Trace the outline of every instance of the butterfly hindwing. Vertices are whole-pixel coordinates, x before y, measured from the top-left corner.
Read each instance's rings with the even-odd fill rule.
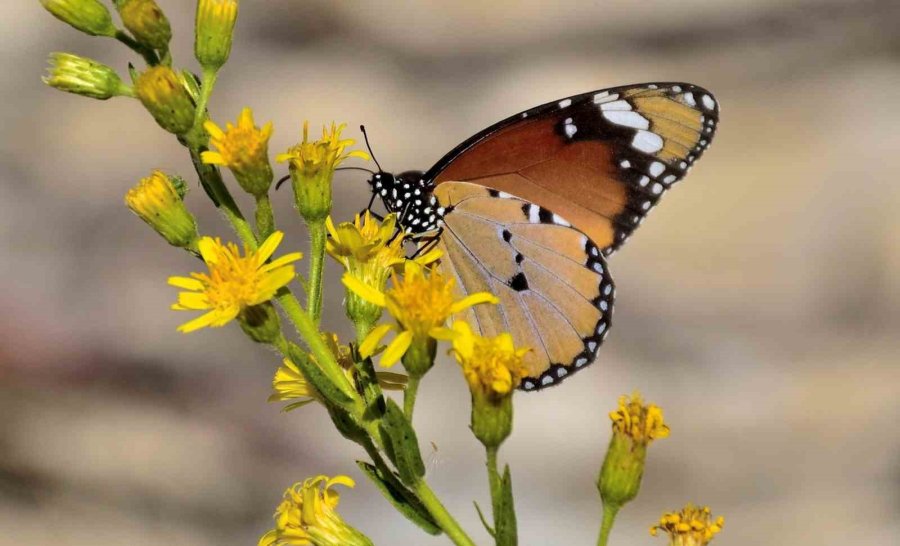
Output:
[[[533,390],[557,383],[565,377],[592,362],[609,329],[614,297],[614,286],[599,247],[586,235],[563,218],[538,205],[497,190],[466,182],[449,182],[436,187],[434,194],[446,212],[439,244],[443,252],[442,267],[454,278],[463,294],[489,290],[501,300],[500,305],[481,305],[470,310],[465,318],[483,335],[493,336],[509,331],[518,345],[532,348],[524,359],[530,375],[521,383],[524,389]]]
[[[546,104],[518,114],[496,124],[467,140],[448,154],[423,176],[424,180],[439,185],[449,182],[468,181],[514,195],[564,217],[585,233],[607,254],[620,247],[656,204],[663,193],[682,178],[709,145],[718,122],[718,105],[711,93],[697,86],[683,83],[658,83],[627,86],[587,93]]]

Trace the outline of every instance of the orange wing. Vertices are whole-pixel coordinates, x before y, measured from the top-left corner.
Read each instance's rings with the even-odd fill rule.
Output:
[[[718,122],[718,105],[711,93],[694,85],[682,83],[657,83],[628,86],[587,93],[540,106],[504,120],[469,139],[448,154],[424,175],[424,179],[439,185],[451,181],[466,181],[505,192],[538,205],[563,217],[584,232],[607,254],[621,246],[669,187],[681,179],[709,145]]]

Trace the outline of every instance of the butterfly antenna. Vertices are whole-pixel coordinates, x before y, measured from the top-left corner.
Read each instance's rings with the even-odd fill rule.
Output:
[[[362,132],[368,150],[372,158],[379,170],[379,172],[384,172],[376,158],[374,152],[373,152],[369,142],[366,130],[364,125],[360,125],[360,131]]]
[[[374,175],[376,172],[366,168],[358,167],[340,167],[335,169],[335,171],[350,170],[355,170],[364,171]]]

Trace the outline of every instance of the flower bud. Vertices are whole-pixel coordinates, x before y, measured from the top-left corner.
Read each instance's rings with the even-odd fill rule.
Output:
[[[143,179],[126,194],[125,199],[126,205],[145,222],[166,239],[172,245],[183,248],[190,248],[195,246],[198,236],[196,221],[193,216],[186,208],[176,187],[168,176],[157,170],[148,177]]]
[[[636,497],[639,491],[644,470],[647,447],[654,439],[667,437],[670,429],[664,423],[662,410],[657,406],[652,404],[644,405],[639,393],[635,393],[630,399],[626,396],[619,397],[619,410],[609,413],[613,426],[613,434],[601,470],[597,485],[604,505],[616,510]]]
[[[259,343],[273,344],[281,335],[281,326],[279,317],[274,307],[271,302],[265,302],[261,304],[245,308],[238,317],[241,328],[250,338]]]
[[[169,67],[160,65],[150,68],[138,77],[135,88],[138,97],[160,126],[172,133],[179,135],[184,134],[192,128],[194,122],[195,108],[194,104],[178,73]]]
[[[98,0],[40,0],[42,6],[58,19],[87,34],[97,36],[115,36],[117,31],[107,8]]]
[[[169,21],[155,0],[117,0],[117,7],[124,25],[140,43],[156,50],[166,50],[173,35]]]
[[[233,31],[238,13],[238,0],[198,0],[196,15],[195,40],[195,56],[203,68],[209,70],[217,70],[228,61],[232,43]]]
[[[116,72],[111,68],[96,61],[67,53],[57,52],[50,55],[49,62],[48,75],[42,79],[46,84],[59,90],[93,98],[103,100],[116,96],[133,96],[133,89],[124,84]]]

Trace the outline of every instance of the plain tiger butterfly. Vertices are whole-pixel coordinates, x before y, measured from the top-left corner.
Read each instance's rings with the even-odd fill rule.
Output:
[[[611,88],[573,96],[532,108],[492,125],[457,146],[426,172],[408,171],[395,175],[380,170],[369,180],[374,198],[380,197],[388,211],[397,214],[399,227],[423,246],[437,244],[443,253],[440,265],[454,277],[461,292],[489,291],[501,299],[501,305],[476,306],[465,317],[476,331],[491,336],[508,330],[518,345],[532,348],[525,359],[530,373],[520,387],[532,391],[556,384],[593,361],[610,328],[615,288],[605,259],[623,244],[670,187],[683,178],[710,143],[718,122],[719,106],[711,93],[697,86],[683,83],[650,83]]]

